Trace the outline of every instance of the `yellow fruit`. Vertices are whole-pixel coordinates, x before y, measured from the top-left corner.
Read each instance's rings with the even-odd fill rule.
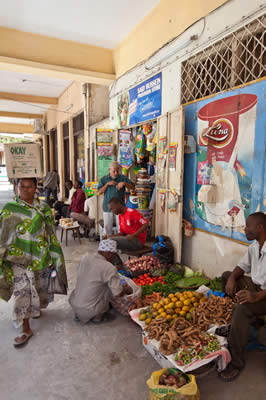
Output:
[[[167,315],[166,318],[167,320],[171,320],[172,318],[172,316],[171,315]]]
[[[162,312],[161,315],[164,319],[167,315],[166,312]]]
[[[155,309],[157,308],[158,303],[153,303],[152,307]]]
[[[188,293],[188,298],[191,299],[193,298],[193,294],[191,293],[192,292]]]
[[[182,308],[176,308],[175,312],[176,310],[176,313],[180,313],[182,310]]]
[[[167,305],[171,302],[170,301],[167,297],[164,301],[165,305]]]
[[[178,316],[179,315],[176,314],[172,315],[172,319],[176,319]]]
[[[182,310],[181,310],[179,314],[182,316],[185,316],[186,315],[186,311]]]
[[[191,313],[196,309],[193,307],[191,307],[189,310],[190,314]]]
[[[165,305],[164,308],[166,311],[169,307],[169,305]]]
[[[158,317],[157,315],[155,319],[158,320],[162,319],[161,315],[158,315]]]
[[[173,303],[177,302],[178,299],[175,297],[173,297],[172,300],[172,302],[175,302]]]
[[[146,317],[146,313],[142,313],[139,317],[139,320],[142,321],[146,320],[147,316]]]
[[[201,298],[200,301],[200,303],[203,303],[208,300],[204,298]]]
[[[184,304],[185,306],[189,306],[191,304],[191,300],[188,299],[184,301]]]
[[[182,309],[182,311],[188,312],[189,310],[189,306],[184,306]]]
[[[189,320],[191,320],[192,317],[190,313],[187,313],[186,315],[186,319]]]
[[[152,314],[153,318],[155,318],[158,314],[157,310],[156,312],[155,310]]]
[[[162,307],[157,311],[161,314],[163,311],[164,313],[164,308]]]
[[[181,294],[180,292],[176,292],[175,294],[176,295],[174,296],[179,298]]]
[[[168,306],[169,310],[170,309],[174,308],[175,305],[174,302],[171,302]]]
[[[159,310],[161,308],[161,304],[157,303],[156,310]]]
[[[197,299],[194,295],[191,299],[191,301],[192,303],[197,302]]]
[[[180,297],[180,301],[183,302],[184,302],[185,298],[183,295]]]
[[[151,318],[147,318],[145,321],[145,323],[146,325],[150,324],[151,320]]]
[[[168,309],[167,311],[167,315],[168,314],[172,315],[176,312],[172,309]]]
[[[170,293],[172,294],[169,294],[168,298],[172,299],[174,296],[174,294]]]
[[[176,307],[182,307],[183,305],[184,304],[180,301],[179,301],[177,302],[176,303]]]

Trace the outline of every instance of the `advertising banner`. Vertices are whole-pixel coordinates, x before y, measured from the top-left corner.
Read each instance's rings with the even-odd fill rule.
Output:
[[[147,80],[135,87],[124,93],[118,97],[118,128],[129,126],[156,118],[161,115],[161,98],[162,78],[162,74],[160,73]]]
[[[198,143],[197,152],[185,157],[184,174],[184,218],[190,221],[194,227],[226,237],[246,241],[244,232],[245,222],[249,214],[258,211],[265,212],[265,138],[265,98],[266,80],[262,81],[226,92],[185,106],[185,129],[190,132]],[[203,200],[201,194],[210,187],[215,195],[215,201]]]

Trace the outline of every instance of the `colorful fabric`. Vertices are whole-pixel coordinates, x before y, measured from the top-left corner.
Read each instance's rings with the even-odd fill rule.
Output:
[[[35,279],[34,272],[25,268],[22,266],[14,264],[13,267],[14,278],[13,295],[14,299],[13,316],[13,320],[18,322],[24,319],[28,319],[40,316],[40,299],[37,291],[35,285]]]
[[[109,252],[116,253],[117,251],[117,244],[114,240],[108,239],[104,240],[103,240],[100,242],[98,250],[101,251],[105,252]]]
[[[123,215],[121,213],[119,216],[119,221],[120,233],[127,235],[136,233],[143,225],[148,223],[148,221],[144,218],[142,216],[139,212],[134,209],[128,208],[127,206],[126,211]],[[145,231],[141,233],[140,233],[137,237],[142,244],[144,245],[146,241],[147,236],[147,232]]]
[[[50,264],[54,265],[62,280],[67,284],[67,280],[64,261],[63,253],[54,231],[54,223],[50,207],[45,203],[34,199],[32,206],[17,198],[15,201],[7,203],[0,212],[0,295],[4,300],[8,300],[11,296],[14,282],[14,264],[18,264],[28,270],[34,272],[35,278],[40,284],[39,290],[47,291]]]
[[[83,213],[84,211],[84,203],[86,198],[85,193],[80,187],[79,190],[78,188],[74,194],[73,194],[71,203],[69,207],[69,210],[73,212],[79,213]]]
[[[109,200],[111,200],[111,198],[115,197],[120,199],[123,205],[125,204],[125,199],[124,201],[125,196],[125,192],[126,188],[124,187],[120,190],[117,189],[116,186],[108,186],[104,193],[103,210],[105,212],[110,212],[110,210],[108,204]],[[133,184],[131,180],[130,180],[124,175],[118,175],[115,180],[109,174],[101,178],[101,179],[98,186],[98,190],[99,190],[104,186],[105,186],[107,182],[111,181],[115,181],[117,184],[121,182],[125,182],[131,184]]]

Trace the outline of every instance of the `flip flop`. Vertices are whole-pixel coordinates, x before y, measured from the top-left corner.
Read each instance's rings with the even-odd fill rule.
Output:
[[[19,347],[27,343],[29,339],[33,336],[33,333],[29,333],[23,332],[18,336],[17,337],[17,338],[21,338],[25,337],[24,338],[22,341],[18,342],[14,339],[13,345],[15,346],[13,347]]]
[[[220,372],[218,376],[219,376],[220,379],[226,382],[229,382],[234,380],[239,376],[240,372],[240,370],[232,366],[232,364],[229,364],[226,369]]]

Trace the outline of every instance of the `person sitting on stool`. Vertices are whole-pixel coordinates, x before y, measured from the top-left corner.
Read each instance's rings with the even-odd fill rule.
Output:
[[[143,249],[146,241],[147,235],[147,230],[149,223],[139,212],[134,209],[129,208],[122,204],[121,199],[113,197],[108,203],[109,208],[114,215],[119,215],[119,223],[120,233],[113,235],[109,235],[106,237],[111,238],[117,242],[118,249],[124,252],[129,251],[135,251]]]

